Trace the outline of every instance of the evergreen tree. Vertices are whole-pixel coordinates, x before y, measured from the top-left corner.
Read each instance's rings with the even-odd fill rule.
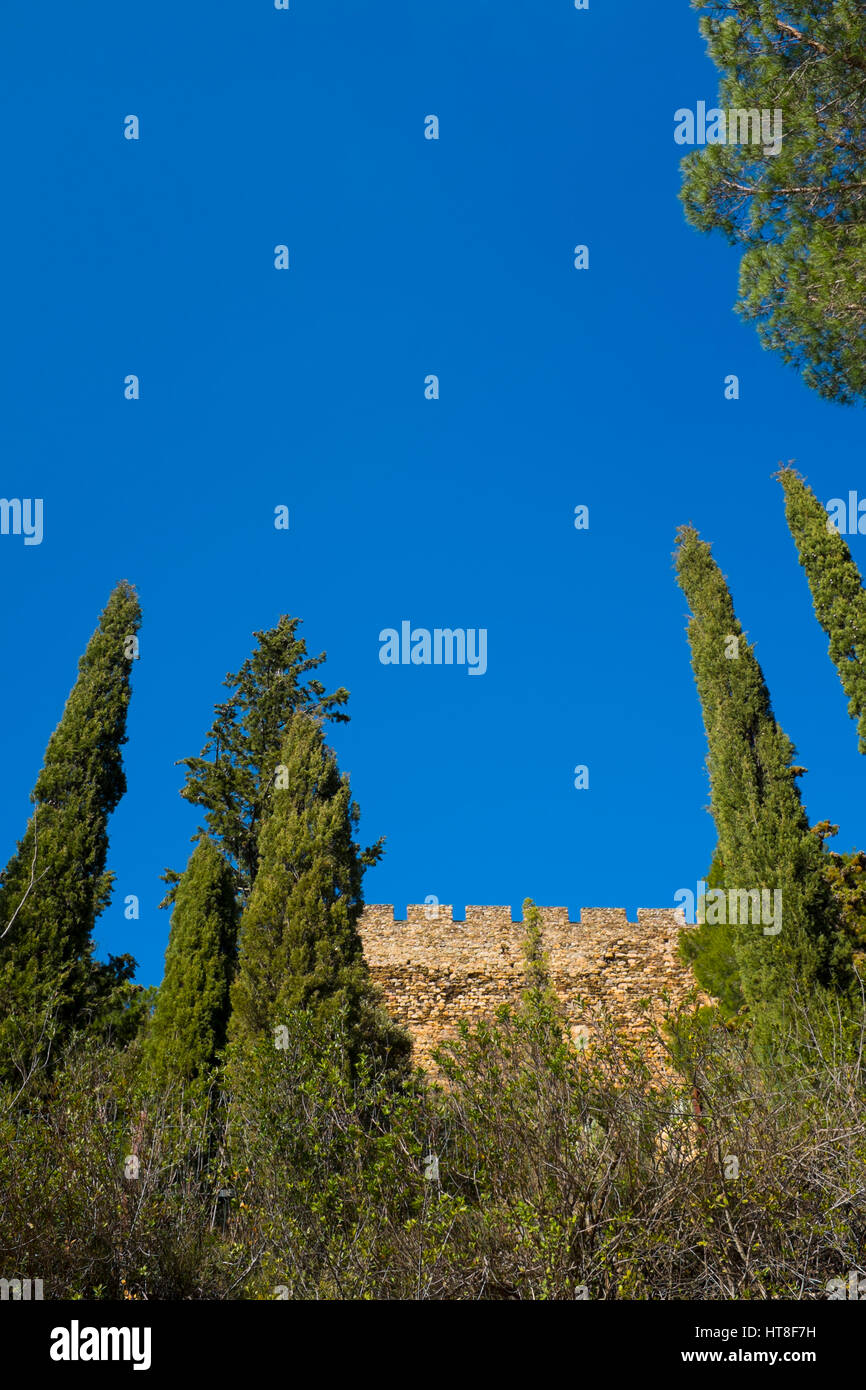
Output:
[[[826,876],[841,913],[845,930],[851,941],[854,967],[861,977],[866,978],[866,852],[853,850],[846,855],[832,850],[828,852]],[[823,847],[826,840],[838,834],[839,827],[825,820],[812,828]]]
[[[810,831],[796,779],[805,770],[793,765],[794,747],[775,720],[763,674],[737,620],[727,585],[706,544],[691,527],[683,527],[678,534],[677,576],[693,613],[688,626],[693,668],[707,736],[711,807],[718,835],[718,850],[728,895],[721,921],[728,924],[743,998],[766,1035],[787,1017],[789,997],[796,984],[810,989],[828,985],[843,990],[849,985],[850,945],[842,930],[838,908],[828,882],[821,842]],[[780,930],[729,918],[740,916],[739,899],[732,914],[730,890],[781,889],[782,915]],[[720,904],[717,898],[706,913],[708,926],[714,925]],[[701,979],[700,955],[694,963]]]
[[[138,963],[129,952],[118,956],[110,954],[107,962],[91,960],[85,994],[80,1009],[79,1019],[82,1030],[90,1040],[97,1040],[124,1048],[144,1031],[153,1008],[157,992],[155,987],[144,987],[135,983],[133,977]]]
[[[274,629],[253,633],[259,644],[237,673],[229,673],[223,683],[232,691],[229,699],[216,707],[215,719],[200,757],[181,760],[188,772],[183,795],[189,802],[205,807],[207,829],[234,870],[239,891],[246,900],[255,879],[259,860],[258,839],[270,800],[281,741],[293,712],[300,710],[341,722],[349,719],[341,709],[349,695],[342,687],[329,696],[318,679],[304,679],[324,662],[325,654],[308,658],[304,641],[295,634],[301,620],[283,615]],[[169,870],[165,877],[172,886],[166,901],[170,900],[179,875]]]
[[[802,477],[791,468],[784,468],[778,474],[784,490],[786,518],[808,580],[817,619],[829,639],[829,654],[837,669],[845,693],[849,698],[848,712],[858,723],[859,752],[866,753],[866,592],[848,546],[839,531],[830,524],[827,512]]]
[[[78,676],[58,725],[48,743],[43,766],[30,799],[35,806],[26,831],[0,881],[0,1076],[19,1076],[52,1052],[71,1027],[90,1022],[95,1004],[103,1007],[120,983],[112,966],[100,966],[92,959],[94,921],[109,902],[112,876],[105,868],[108,847],[107,820],[126,789],[121,750],[124,743],[134,641],[140,622],[140,608],[134,589],[124,581],[115,588],[79,664]]]
[[[358,806],[352,801],[348,776],[340,774],[333,752],[325,745],[320,718],[298,713],[292,718],[283,740],[272,799],[262,831],[259,870],[241,923],[238,973],[232,989],[231,1040],[241,1042],[268,1034],[302,1010],[316,1023],[339,1022],[345,1031],[348,1058],[354,1062],[363,1050],[399,1063],[408,1056],[409,1040],[384,1013],[365,960],[357,923],[363,910],[362,879],[365,867],[377,861],[382,851],[381,841],[363,852],[353,837],[359,818]]]
[[[682,934],[680,944],[682,957],[692,964],[700,984],[718,1000],[723,1015],[730,1017],[742,1008],[744,1001],[734,940],[734,928],[727,922],[707,922],[706,917],[707,900],[706,896],[698,903],[697,922],[688,932]],[[725,874],[720,851],[717,847],[706,881],[708,891],[725,888]]]
[[[710,55],[722,73],[716,108],[743,111],[749,130],[726,132],[727,142],[706,145],[685,157],[682,195],[688,220],[703,231],[716,229],[745,250],[740,269],[738,312],[756,323],[763,343],[801,371],[807,384],[825,397],[847,403],[866,397],[866,109],[863,98],[866,69],[866,9],[860,0],[693,0]],[[776,110],[782,114],[781,145],[773,144]],[[760,127],[762,112],[771,113],[767,132],[751,129],[753,117]]]
[[[145,1045],[145,1059],[159,1076],[187,1081],[207,1073],[225,1044],[229,1013],[229,990],[235,962],[238,914],[234,875],[209,836],[201,837],[174,892],[174,906],[164,974]]]

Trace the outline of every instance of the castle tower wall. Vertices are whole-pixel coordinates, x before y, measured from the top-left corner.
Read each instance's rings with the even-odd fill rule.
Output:
[[[368,905],[359,922],[366,958],[394,1017],[412,1032],[417,1063],[430,1068],[432,1049],[453,1034],[462,1018],[472,1023],[492,1017],[502,1003],[517,1004],[524,986],[521,947],[524,929],[508,906],[466,906],[464,921],[454,920],[452,905],[412,905],[407,908],[406,920],[395,920],[392,905]],[[628,1038],[636,1041],[648,1029],[640,1001],[649,1002],[650,1017],[658,1020],[697,986],[690,968],[678,958],[678,939],[685,926],[682,909],[639,909],[636,923],[629,922],[624,909],[582,908],[578,922],[569,921],[567,908],[540,907],[545,948],[549,957],[553,987],[564,1007],[573,1038],[590,1037],[602,1002]]]

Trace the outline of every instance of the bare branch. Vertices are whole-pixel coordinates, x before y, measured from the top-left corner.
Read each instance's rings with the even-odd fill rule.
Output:
[[[38,830],[37,826],[38,806],[33,816],[34,826],[34,846],[30,882],[23,897],[16,908],[8,924],[0,934],[1,941],[11,928],[18,914],[25,903],[36,883],[40,881],[47,872],[47,865],[38,878],[35,878],[35,871],[38,849]]]

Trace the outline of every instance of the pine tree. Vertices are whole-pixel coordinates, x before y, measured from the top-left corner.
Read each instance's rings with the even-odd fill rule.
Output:
[[[793,765],[795,749],[775,720],[763,673],[735,615],[728,587],[706,544],[691,527],[682,527],[678,534],[677,576],[693,613],[688,626],[693,668],[707,736],[711,807],[718,835],[718,849],[728,895],[723,921],[732,927],[731,938],[743,999],[766,1035],[787,1018],[790,995],[796,986],[809,989],[831,986],[844,992],[849,983],[850,945],[842,930],[838,909],[827,879],[821,842],[810,831],[796,779],[805,770]],[[727,912],[731,890],[782,890],[781,931],[729,918],[739,914]],[[707,923],[712,926],[716,915],[707,905]],[[701,957],[694,963],[701,979]]]
[[[215,719],[200,757],[181,760],[188,772],[183,795],[191,803],[205,807],[207,828],[236,874],[238,892],[246,900],[255,880],[259,857],[259,834],[269,806],[281,741],[293,712],[300,710],[338,721],[349,720],[342,708],[349,696],[342,687],[329,696],[318,679],[304,680],[325,661],[325,654],[308,658],[304,641],[295,634],[301,620],[283,615],[274,629],[253,633],[259,644],[237,673],[229,673],[223,684],[231,690],[230,699],[216,706]],[[166,881],[176,886],[178,874],[168,871]]]
[[[0,898],[0,1076],[19,1077],[55,1050],[71,1027],[86,1023],[118,983],[112,967],[100,967],[92,958],[94,921],[109,902],[112,876],[105,868],[108,846],[107,821],[127,787],[121,762],[130,692],[130,673],[141,610],[133,587],[124,582],[116,586],[79,664],[78,675],[59,724],[49,740],[43,766],[30,798],[35,807],[23,838],[2,875]]]
[[[157,1076],[189,1081],[207,1073],[225,1044],[229,1014],[229,991],[235,963],[238,913],[234,875],[212,840],[205,835],[198,841],[174,894],[174,908],[163,976],[145,1045],[145,1059]]]
[[[789,466],[778,473],[784,490],[786,518],[808,580],[817,620],[829,638],[829,654],[837,669],[845,694],[849,697],[848,714],[857,719],[859,752],[866,753],[866,592],[848,546],[839,531],[830,524],[827,512],[802,477]]]
[[[827,398],[849,403],[866,396],[866,118],[862,92],[866,70],[866,10],[860,0],[693,0],[710,56],[722,73],[716,108],[741,111],[749,130],[726,131],[726,143],[709,144],[685,157],[683,196],[687,219],[703,231],[719,229],[732,244],[743,246],[737,309],[757,325],[762,342],[801,372],[806,383]],[[782,113],[781,145],[774,145],[775,111]],[[766,133],[751,126],[755,116],[759,128],[763,111],[770,117]]]
[[[325,745],[320,718],[298,713],[291,719],[274,773],[275,789],[262,831],[259,870],[241,923],[238,973],[232,989],[231,1041],[241,1042],[271,1033],[291,1014],[302,1012],[323,1025],[339,1021],[345,1032],[348,1058],[354,1062],[363,1050],[398,1064],[408,1056],[409,1041],[384,1013],[365,960],[357,923],[363,910],[362,879],[365,868],[381,856],[381,842],[363,852],[353,837],[359,818],[358,806],[352,801],[348,777],[340,774],[334,753]]]

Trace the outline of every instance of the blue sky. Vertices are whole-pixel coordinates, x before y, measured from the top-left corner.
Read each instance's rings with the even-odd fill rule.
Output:
[[[185,865],[198,814],[181,800],[178,759],[200,751],[224,675],[250,653],[253,630],[297,614],[311,651],[327,650],[326,680],[350,688],[352,721],[333,738],[363,811],[363,836],[387,835],[386,857],[366,878],[367,901],[479,903],[664,906],[707,869],[715,838],[706,806],[705,742],[685,642],[686,607],[670,568],[676,525],[691,521],[712,544],[768,679],[777,715],[809,771],[802,784],[810,817],[840,822],[839,849],[866,843],[866,769],[783,516],[775,466],[793,457],[823,500],[865,487],[862,412],[821,402],[734,316],[738,253],[684,224],[673,112],[715,95],[718,82],[686,0],[651,8],[631,0],[575,11],[569,0],[346,3],[296,0],[287,14],[260,0],[194,6],[6,2],[1,22],[7,206],[2,496],[44,498],[43,544],[0,536],[2,682],[0,858],[11,852],[27,821],[29,792],[99,612],[120,577],[137,584],[144,612],[126,754],[129,791],[110,824],[115,897],[96,928],[101,953],[132,951],[144,984],[159,981],[169,924],[159,873]],[[407,619],[419,627],[487,628],[488,670],[381,665],[378,633]],[[590,270],[573,269],[575,244],[590,246]],[[289,245],[291,269],[274,270],[274,245]],[[141,400],[124,400],[126,374],[140,376]],[[740,376],[740,400],[723,399],[726,374]],[[140,920],[124,920],[124,896],[140,897]],[[140,140],[122,138],[127,114],[139,115]],[[590,530],[573,529],[578,503],[590,506]],[[424,400],[427,374],[440,376],[440,400]],[[439,115],[440,140],[424,140],[426,115]],[[589,766],[590,789],[574,790],[575,765]],[[290,507],[289,531],[273,528],[276,505]],[[866,539],[850,540],[862,569]]]

